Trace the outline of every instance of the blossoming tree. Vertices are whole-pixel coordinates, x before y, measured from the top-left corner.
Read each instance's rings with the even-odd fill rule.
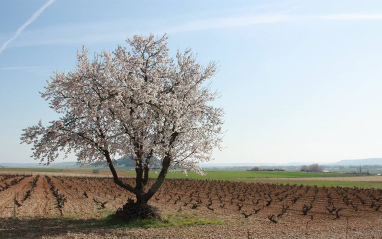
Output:
[[[49,126],[43,126],[41,122],[35,126],[25,128],[21,138],[22,142],[33,145],[33,157],[50,164],[62,153],[66,156],[74,152],[79,163],[106,162],[112,174],[116,184],[136,195],[135,205],[144,206],[157,191],[163,182],[170,167],[174,167],[189,171],[203,172],[197,163],[210,161],[213,148],[220,147],[222,139],[222,126],[223,109],[210,105],[217,95],[209,90],[209,85],[205,82],[215,75],[217,64],[211,63],[205,67],[200,66],[189,49],[183,52],[178,51],[175,58],[170,58],[167,46],[167,37],[156,38],[152,34],[148,37],[135,36],[127,41],[129,48],[119,46],[115,51],[96,54],[92,61],[88,56],[88,52],[84,47],[79,54],[76,69],[68,73],[54,73],[41,95],[61,117],[57,120],[50,122]],[[120,180],[114,165],[116,158],[130,156],[134,162],[136,174],[135,185],[130,185]],[[149,180],[149,172],[153,165],[161,170],[150,187],[146,187]]]

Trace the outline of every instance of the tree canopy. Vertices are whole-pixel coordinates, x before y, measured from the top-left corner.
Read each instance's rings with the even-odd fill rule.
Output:
[[[136,36],[126,41],[129,47],[118,46],[113,52],[96,53],[93,60],[89,60],[89,54],[85,47],[78,54],[76,69],[68,73],[55,72],[45,89],[41,95],[61,117],[45,126],[40,122],[36,125],[25,129],[21,138],[22,142],[33,145],[33,157],[50,164],[62,153],[66,156],[74,153],[80,163],[106,162],[112,172],[115,183],[136,194],[138,201],[147,202],[159,188],[170,166],[201,173],[198,163],[211,160],[212,149],[220,146],[222,139],[223,110],[210,104],[217,98],[217,92],[211,92],[207,80],[216,74],[216,64],[212,62],[204,67],[198,64],[190,49],[182,52],[178,50],[175,58],[170,57],[166,36],[157,38],[151,34],[149,37]],[[120,180],[113,164],[114,159],[129,155],[135,163],[136,175],[136,185],[128,185]],[[154,184],[148,190],[144,188],[148,180],[148,174],[153,161],[157,162],[160,172]]]

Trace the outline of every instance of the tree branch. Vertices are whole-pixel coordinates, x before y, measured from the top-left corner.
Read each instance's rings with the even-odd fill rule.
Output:
[[[137,192],[131,185],[123,183],[119,178],[112,162],[109,151],[105,150],[103,150],[104,155],[107,161],[109,168],[112,173],[113,177],[115,183],[121,187],[135,194],[137,194]]]

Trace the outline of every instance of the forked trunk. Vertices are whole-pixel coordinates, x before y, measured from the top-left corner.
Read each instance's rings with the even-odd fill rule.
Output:
[[[152,197],[158,190],[163,183],[171,163],[171,157],[168,151],[162,161],[162,168],[155,182],[146,193],[144,188],[148,181],[149,161],[147,160],[143,166],[142,159],[143,153],[137,155],[138,159],[136,163],[136,185],[134,188],[130,185],[125,183],[120,180],[115,169],[108,151],[104,150],[103,152],[107,161],[113,176],[114,182],[118,185],[128,190],[136,195],[136,203],[133,199],[129,199],[127,203],[122,208],[117,210],[115,216],[124,220],[141,219],[150,219],[148,218],[160,219],[160,215],[154,207],[148,205],[148,202]],[[171,146],[178,134],[177,132],[174,132],[170,141]],[[152,155],[152,150],[150,153],[150,158]]]
[[[141,190],[137,190],[137,193],[135,193],[136,197],[136,203],[139,204],[147,204],[148,200],[145,200],[144,194],[145,196],[145,194],[142,189]]]

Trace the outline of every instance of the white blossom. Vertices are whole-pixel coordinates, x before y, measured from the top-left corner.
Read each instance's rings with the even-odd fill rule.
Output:
[[[205,67],[198,64],[190,49],[177,53],[175,59],[170,57],[166,42],[168,37],[156,38],[152,34],[148,37],[136,36],[127,41],[129,48],[118,46],[115,51],[96,54],[93,60],[89,59],[88,51],[84,47],[77,55],[77,67],[69,73],[54,73],[41,96],[49,102],[51,108],[61,115],[60,119],[50,122],[49,126],[44,126],[40,123],[24,130],[21,141],[33,145],[33,157],[49,163],[55,160],[60,151],[67,155],[74,151],[80,163],[101,162],[108,162],[111,168],[114,159],[123,156],[133,156],[138,177],[140,172],[145,172],[158,161],[163,173],[157,177],[164,177],[169,166],[202,173],[199,163],[211,160],[211,153],[213,149],[220,146],[222,139],[223,110],[210,105],[216,98],[218,94],[210,92],[207,80],[213,77],[216,72],[216,64],[212,62]],[[113,175],[117,183],[118,175]],[[129,191],[134,188],[126,186]]]

